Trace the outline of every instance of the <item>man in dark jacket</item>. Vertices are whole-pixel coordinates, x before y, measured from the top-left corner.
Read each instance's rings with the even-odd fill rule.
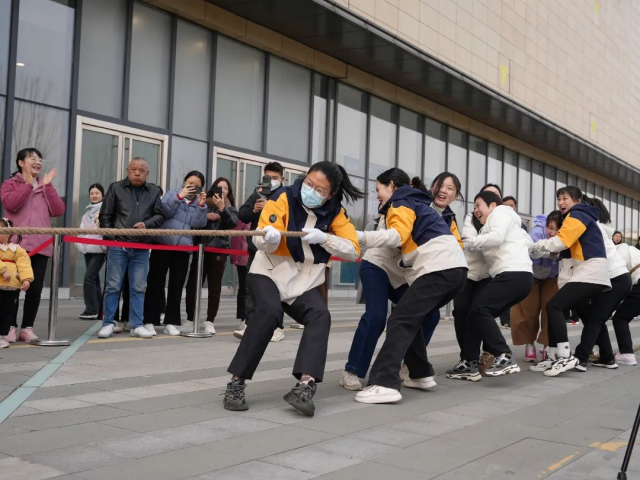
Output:
[[[161,204],[161,189],[155,185],[146,182],[149,171],[147,161],[139,156],[131,160],[127,169],[128,178],[111,184],[105,196],[99,215],[99,220],[101,228],[138,229],[156,229],[161,227],[165,219]],[[104,317],[103,326],[98,334],[98,338],[108,338],[112,336],[115,328],[114,319],[125,273],[128,269],[130,288],[130,321],[131,337],[150,338],[154,335],[143,326],[143,309],[149,263],[149,250],[112,247],[108,249],[104,309]],[[115,240],[145,243],[151,237],[136,237],[116,236]]]

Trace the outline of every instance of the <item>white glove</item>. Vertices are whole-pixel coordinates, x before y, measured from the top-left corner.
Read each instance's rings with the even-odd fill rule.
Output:
[[[303,228],[302,231],[308,234],[302,237],[302,241],[311,244],[324,244],[327,240],[327,234],[318,229],[314,228]]]
[[[264,229],[265,234],[264,238],[267,244],[279,244],[281,240],[281,233],[271,225],[267,225]]]
[[[365,233],[362,231],[356,231],[358,239],[358,241],[361,245],[365,244]]]
[[[531,249],[531,254],[536,255],[542,252],[542,251],[544,240],[542,240],[533,244],[532,248]],[[538,257],[536,258],[540,258],[542,257]]]
[[[464,250],[467,250],[471,252],[475,251],[474,239],[472,238],[462,238],[463,246],[464,246]]]

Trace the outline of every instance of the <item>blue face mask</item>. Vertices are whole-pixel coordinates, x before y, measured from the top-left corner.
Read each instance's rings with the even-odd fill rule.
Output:
[[[311,209],[319,207],[324,201],[326,197],[321,196],[311,187],[303,183],[301,189],[301,199],[304,206]]]

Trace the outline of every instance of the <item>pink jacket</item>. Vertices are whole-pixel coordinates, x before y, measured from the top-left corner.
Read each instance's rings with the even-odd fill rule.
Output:
[[[247,237],[243,236],[239,236],[237,237],[231,237],[231,243],[230,248],[233,250],[238,250],[247,251],[248,247],[247,241]],[[231,263],[237,266],[247,266],[248,260],[248,255],[230,255],[231,259]],[[238,230],[250,230],[250,224],[246,224],[239,220],[238,221],[238,225],[233,229]]]
[[[38,178],[38,184],[36,188],[24,181],[22,174],[18,173],[1,184],[0,191],[0,197],[6,213],[6,217],[13,222],[15,227],[51,227],[51,218],[63,215],[65,211],[65,205],[52,184],[43,185],[42,180]],[[51,235],[25,235],[20,246],[29,252],[49,239]],[[51,257],[53,248],[50,246],[38,253]]]

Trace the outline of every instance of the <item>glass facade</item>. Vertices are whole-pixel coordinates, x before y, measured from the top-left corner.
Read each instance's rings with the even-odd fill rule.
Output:
[[[430,185],[436,175],[446,170],[458,175],[466,202],[456,202],[451,206],[459,217],[471,210],[474,196],[486,182],[500,184],[504,195],[516,196],[520,214],[525,218],[556,209],[555,189],[572,184],[605,201],[617,229],[624,233],[626,242],[636,242],[640,232],[639,202],[599,185],[438,121],[311,70],[212,31],[138,0],[82,0],[82,9],[76,9],[76,0],[21,0],[19,14],[11,11],[12,0],[0,0],[0,143],[5,174],[13,168],[13,157],[19,149],[32,145],[43,151],[47,169],[58,168],[55,185],[67,203],[67,218],[59,220],[69,226],[76,223],[70,216],[74,197],[67,190],[76,157],[93,156],[81,161],[80,183],[72,186],[79,203],[86,204],[84,189],[91,180],[115,176],[114,156],[105,154],[105,146],[116,141],[107,134],[90,134],[77,153],[75,107],[81,116],[166,136],[169,145],[165,156],[160,145],[127,139],[127,153],[141,152],[152,159],[153,176],[165,189],[179,188],[187,171],[198,170],[211,182],[214,148],[220,147],[267,160],[282,161],[306,171],[308,165],[324,159],[344,166],[355,184],[367,192],[366,198],[346,207],[351,221],[361,229],[378,213],[374,179],[385,169],[397,166]],[[260,178],[260,166],[252,164],[244,171],[228,160],[231,181],[252,188]],[[357,275],[357,264],[336,263],[332,271],[332,284],[352,286]],[[15,79],[15,92],[8,96],[9,74]],[[226,161],[218,160],[216,173],[223,173]],[[18,64],[8,65],[11,51]],[[11,35],[12,19],[19,29]],[[162,161],[167,175],[160,175]]]

